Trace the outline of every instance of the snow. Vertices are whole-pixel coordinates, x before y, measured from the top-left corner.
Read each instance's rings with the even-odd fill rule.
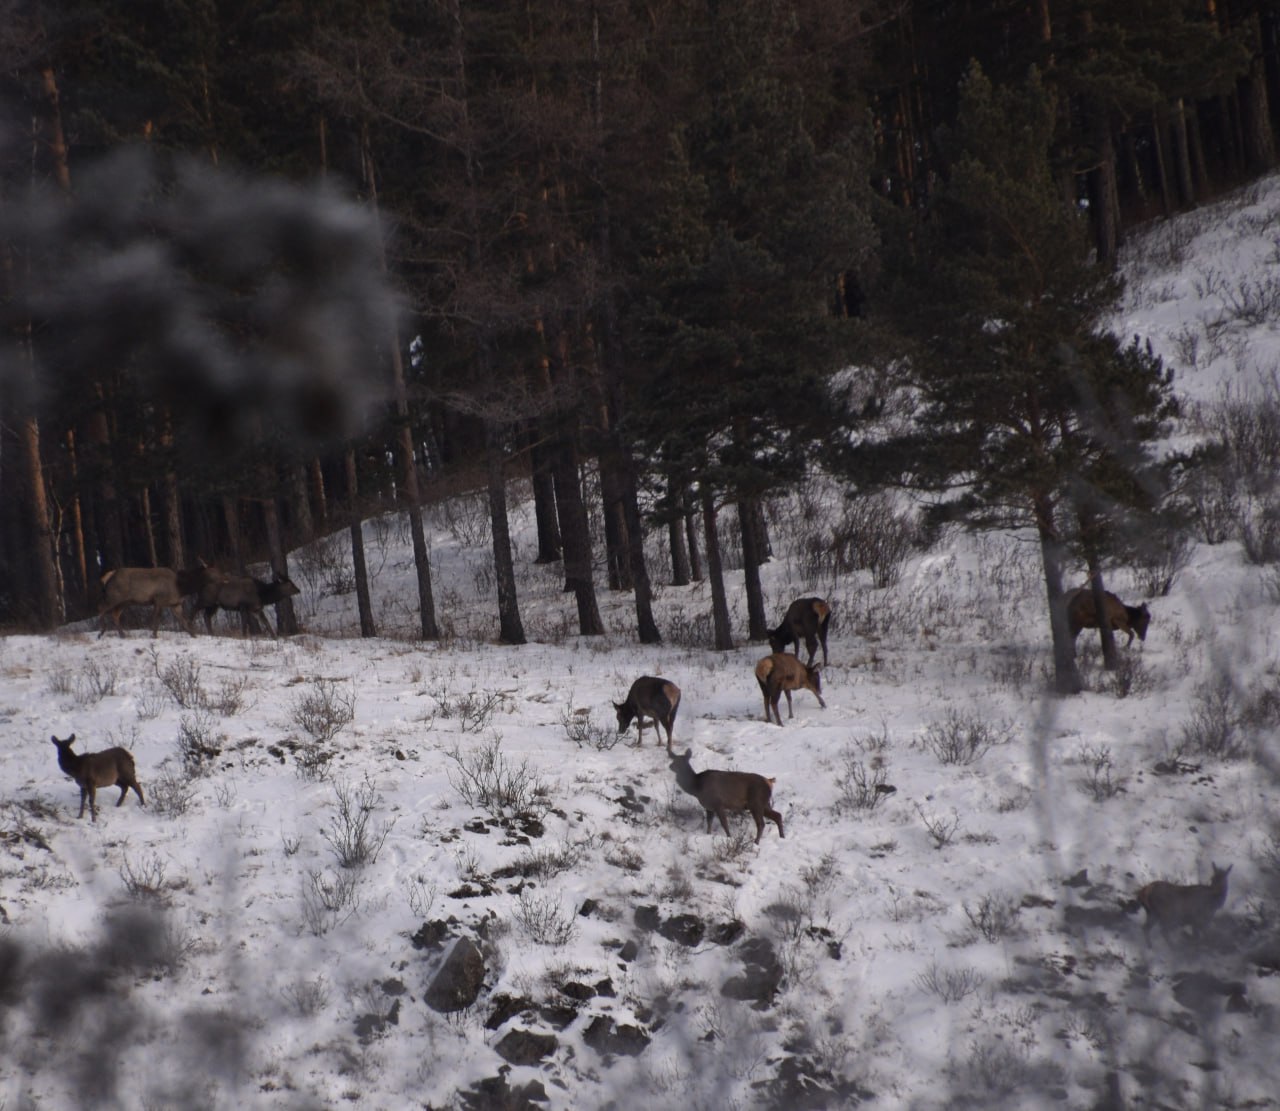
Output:
[[[772,620],[796,597],[821,593],[834,607],[823,709],[804,691],[782,728],[765,724],[752,668],[768,647],[747,643],[740,575],[729,575],[736,650],[708,652],[691,632],[711,607],[706,586],[656,588],[663,647],[635,644],[629,595],[599,591],[609,635],[580,639],[558,566],[536,568],[528,500],[516,483],[514,527],[527,646],[499,646],[482,499],[459,497],[428,514],[441,643],[414,643],[416,592],[405,524],[392,515],[365,524],[380,639],[359,640],[354,595],[328,591],[349,557],[343,533],[291,559],[305,634],[279,642],[134,629],[122,640],[85,626],[0,640],[0,1107],[500,1107],[474,1086],[501,1073],[513,1090],[538,1080],[544,1107],[999,1107],[1276,1105],[1280,1074],[1274,1051],[1277,827],[1275,729],[1256,730],[1244,759],[1187,758],[1198,770],[1159,774],[1218,676],[1240,697],[1277,685],[1274,581],[1233,543],[1198,545],[1168,596],[1151,599],[1151,633],[1125,650],[1132,688],[1121,698],[1082,635],[1088,693],[1065,700],[1046,694],[1049,656],[1037,551],[1025,536],[955,534],[909,560],[897,585],[873,590],[867,576],[813,582],[799,570],[799,515],[773,507],[774,560],[763,571]],[[1235,199],[1155,227],[1129,245],[1130,288],[1115,327],[1144,338],[1177,367],[1176,390],[1200,406],[1267,384],[1277,361],[1276,320],[1223,322],[1232,296],[1268,279],[1280,185],[1274,177]],[[640,674],[664,675],[683,689],[675,740],[697,768],[732,768],[772,775],[787,837],[734,815],[731,839],[676,787],[662,745],[614,744],[612,706]],[[1151,879],[1204,883],[1212,861],[1234,865],[1228,899],[1205,939],[1145,940],[1133,893]],[[134,753],[148,806],[99,791],[99,820],[77,819],[78,790],[58,769],[49,736],[76,734],[80,752],[122,744]],[[484,987],[474,1006],[446,1015],[426,1005],[427,989],[455,939],[475,939],[485,959]],[[469,801],[463,788],[486,754],[543,829]],[[354,717],[324,748],[333,759],[309,775],[302,703],[325,697]],[[181,735],[218,748],[181,814],[161,812],[182,795]],[[496,1048],[513,1029],[556,1038],[540,1063],[507,1065]],[[991,744],[969,764],[943,764],[934,751],[950,724]],[[1242,990],[1180,1001],[1173,991],[1187,972],[1209,973]],[[644,907],[661,922],[695,914],[706,934],[691,946],[648,927]],[[637,1054],[599,1040],[598,1016],[649,1038]],[[893,786],[871,810],[852,807],[855,774]],[[735,977],[759,988],[771,972],[780,988],[763,1002],[733,998]],[[336,860],[363,824],[370,861],[347,869]],[[1138,578],[1119,569],[1111,589],[1136,603]],[[440,947],[413,944],[427,922],[444,922]],[[502,995],[529,1001],[490,1029]],[[183,685],[220,709],[177,705]],[[346,907],[324,908],[343,879],[353,884]]]

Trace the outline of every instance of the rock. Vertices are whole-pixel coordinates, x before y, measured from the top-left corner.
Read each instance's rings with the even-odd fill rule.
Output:
[[[500,1075],[482,1080],[466,1091],[460,1092],[458,1098],[466,1111],[538,1111],[537,1105],[549,1102],[546,1091],[541,1081],[535,1079],[522,1086],[510,1087],[506,1077],[510,1066],[504,1066]]]
[[[618,954],[622,961],[629,963],[635,960],[638,955],[638,944],[633,940],[628,940],[620,948]]]
[[[434,952],[442,948],[449,935],[449,928],[447,923],[441,920],[436,920],[429,922],[425,922],[411,938],[411,943],[415,949],[426,949]]]
[[[513,1065],[535,1065],[555,1051],[560,1043],[554,1034],[540,1034],[526,1030],[520,1029],[510,1031],[494,1047],[497,1053]]]
[[[474,1003],[483,987],[485,968],[483,957],[473,941],[464,937],[455,942],[451,950],[426,991],[425,1002],[435,1010],[444,1013],[462,1010]]]
[[[626,1024],[617,1027],[607,1015],[597,1015],[583,1033],[583,1042],[602,1055],[614,1055],[637,1056],[648,1046],[650,1039],[647,1033],[637,1026]]]
[[[634,915],[635,925],[641,929],[648,931],[656,930],[661,921],[657,906],[647,905],[636,908]]]
[[[513,1017],[526,1010],[531,1010],[534,1005],[532,1000],[522,996],[513,996],[503,993],[493,998],[494,1008],[485,1024],[486,1029],[495,1030]]]
[[[685,914],[671,917],[662,922],[658,929],[659,933],[668,939],[690,947],[700,944],[705,935],[706,929],[704,922],[695,915]]]

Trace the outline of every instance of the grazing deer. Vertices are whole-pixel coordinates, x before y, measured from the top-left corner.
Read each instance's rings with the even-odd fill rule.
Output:
[[[803,637],[808,654],[807,665],[813,665],[817,644],[821,644],[824,666],[828,664],[827,636],[831,610],[827,602],[819,597],[806,597],[794,601],[789,607],[781,624],[767,634],[772,653],[784,653],[789,645],[794,644],[795,654],[798,658],[800,641]]]
[[[712,816],[718,818],[727,836],[731,836],[725,812],[750,811],[757,829],[756,844],[761,841],[766,817],[777,825],[780,837],[784,837],[782,816],[771,805],[772,787],[776,780],[756,773],[716,770],[693,771],[690,763],[691,749],[681,755],[673,755],[669,766],[675,773],[678,786],[687,793],[696,797],[706,812],[707,833],[711,833]]]
[[[120,746],[94,753],[78,754],[70,750],[76,739],[74,732],[68,739],[62,741],[54,735],[50,738],[57,749],[57,762],[62,771],[73,779],[80,786],[80,809],[78,817],[82,819],[87,801],[90,809],[92,822],[97,818],[96,789],[100,787],[120,786],[121,793],[116,805],[121,807],[130,788],[135,792],[141,805],[145,805],[145,799],[136,778],[135,764],[132,754]]]
[[[1222,870],[1215,863],[1209,884],[1182,885],[1161,881],[1150,883],[1137,891],[1137,899],[1146,912],[1144,932],[1149,945],[1151,928],[1157,924],[1168,940],[1171,930],[1177,931],[1189,927],[1196,938],[1200,936],[1216,912],[1224,905],[1228,890],[1228,878],[1232,865]]]
[[[1145,603],[1136,607],[1125,604],[1114,594],[1105,591],[1105,612],[1112,630],[1127,633],[1126,647],[1131,645],[1135,632],[1140,641],[1144,641],[1150,622],[1150,613]],[[1083,628],[1099,628],[1091,586],[1074,589],[1068,594],[1066,604],[1069,628],[1072,639],[1076,639]]]
[[[754,671],[764,699],[765,722],[770,722],[770,710],[778,725],[782,725],[779,709],[780,696],[785,693],[788,705],[788,716],[793,718],[792,691],[806,689],[813,692],[822,708],[827,708],[821,693],[820,665],[809,666],[800,662],[798,657],[776,652],[759,661]]]
[[[653,719],[657,744],[662,742],[660,725],[666,729],[668,752],[672,751],[672,732],[681,694],[680,689],[671,681],[651,676],[643,676],[633,683],[623,704],[613,703],[617,716],[619,734],[626,732],[633,719],[637,722],[639,735],[637,744],[642,745],[646,716]]]

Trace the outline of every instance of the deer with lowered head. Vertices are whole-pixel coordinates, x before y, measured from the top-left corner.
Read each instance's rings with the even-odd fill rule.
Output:
[[[821,644],[824,666],[828,663],[827,636],[831,613],[830,607],[824,599],[817,597],[808,597],[795,600],[789,607],[780,625],[767,633],[772,653],[784,653],[789,645],[794,644],[795,656],[799,657],[800,641],[804,640],[808,654],[807,665],[813,665],[817,644]]]
[[[1105,591],[1104,596],[1106,618],[1113,632],[1127,633],[1126,647],[1130,646],[1136,633],[1140,641],[1144,641],[1150,624],[1150,612],[1145,603],[1138,606],[1129,606],[1113,593]],[[1089,585],[1072,590],[1067,596],[1066,609],[1070,634],[1075,641],[1083,628],[1099,628],[1093,591]]]
[[[1224,905],[1228,891],[1228,878],[1232,864],[1223,869],[1212,863],[1212,875],[1208,884],[1181,885],[1159,880],[1146,885],[1137,892],[1137,900],[1146,912],[1144,932],[1149,945],[1151,927],[1159,926],[1166,939],[1170,938],[1170,931],[1180,931],[1188,927],[1198,939],[1216,912]]]
[[[776,652],[756,663],[755,674],[764,699],[765,721],[769,723],[771,709],[774,721],[781,727],[779,704],[781,695],[785,693],[788,705],[788,716],[793,718],[792,691],[807,690],[815,694],[820,706],[825,709],[826,705],[821,693],[820,665],[809,666],[800,662],[799,657]]]
[[[617,714],[618,734],[625,733],[634,719],[637,723],[639,735],[637,745],[642,745],[646,717],[653,719],[656,743],[661,743],[662,738],[660,726],[666,729],[668,753],[672,751],[672,732],[681,694],[680,690],[674,683],[658,677],[644,676],[633,682],[624,703],[612,703]]]
[[[74,780],[80,786],[80,808],[78,817],[82,819],[87,801],[93,822],[97,819],[96,788],[120,786],[121,793],[116,805],[121,807],[130,788],[135,792],[141,805],[145,806],[144,794],[137,781],[134,759],[129,751],[121,747],[114,747],[100,752],[80,754],[72,752],[71,747],[77,738],[74,733],[64,741],[54,736],[50,737],[57,750],[57,762],[62,771]]]
[[[755,841],[759,845],[767,817],[777,825],[780,838],[784,837],[782,816],[771,805],[772,788],[775,780],[756,773],[718,770],[693,771],[690,759],[692,751],[687,749],[683,755],[673,754],[669,766],[675,773],[677,784],[682,790],[698,799],[706,813],[707,833],[711,832],[712,818],[718,818],[727,836],[731,836],[726,816],[726,812],[749,812],[755,821],[757,832]]]

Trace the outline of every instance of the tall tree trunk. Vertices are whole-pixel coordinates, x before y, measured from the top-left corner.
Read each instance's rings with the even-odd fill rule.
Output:
[[[694,582],[701,582],[704,578],[702,562],[698,544],[698,530],[696,516],[689,493],[688,486],[683,489],[683,497],[686,508],[683,516],[687,540],[691,575]]]
[[[296,463],[287,465],[288,480],[290,495],[290,507],[293,524],[293,547],[300,547],[313,541],[316,535],[309,501],[308,484],[306,469],[304,463]]]
[[[344,455],[347,491],[348,509],[351,519],[349,528],[352,551],[352,558],[361,634],[363,638],[375,637],[377,633],[372,611],[368,574],[364,548],[362,520],[359,504],[357,471],[355,449],[348,445]]]
[[[748,637],[754,641],[767,639],[768,629],[759,570],[762,560],[759,548],[759,533],[756,509],[753,499],[740,498],[737,504],[737,510],[741,536],[744,574],[744,583],[748,612]]]
[[[1183,98],[1176,98],[1172,105],[1171,118],[1173,141],[1173,151],[1176,164],[1178,185],[1182,203],[1185,208],[1193,208],[1197,200],[1192,168],[1191,147],[1188,130],[1187,111]]]
[[[1249,74],[1239,82],[1239,97],[1242,109],[1247,165],[1254,174],[1263,174],[1276,164],[1276,143],[1272,124],[1263,61],[1255,52]],[[1257,18],[1255,14],[1249,18],[1252,28],[1251,39],[1257,40]]]
[[[231,566],[239,576],[245,574],[245,565],[241,537],[240,517],[237,500],[233,495],[224,494],[221,499],[224,523],[227,532]]]
[[[1054,664],[1055,690],[1061,694],[1078,694],[1084,688],[1075,661],[1074,644],[1069,632],[1062,579],[1063,547],[1057,533],[1053,504],[1048,496],[1038,496],[1033,507],[1040,542],[1043,571],[1050,617]]]
[[[323,467],[319,458],[313,456],[309,461],[306,468],[307,480],[313,512],[313,527],[321,534],[327,531],[327,518],[328,510]]]
[[[58,624],[61,614],[57,573],[54,563],[54,548],[41,454],[39,423],[33,414],[21,419],[19,424],[24,467],[23,481],[31,546],[30,553],[36,586],[33,617],[39,628],[47,630]]]
[[[535,560],[536,565],[559,561],[563,557],[558,524],[553,473],[549,454],[541,435],[540,422],[533,422],[528,432],[531,476],[538,550]]]
[[[554,450],[553,472],[557,505],[559,510],[559,527],[564,550],[565,589],[576,594],[580,635],[602,635],[604,631],[594,587],[591,550],[587,515],[581,492],[577,456],[570,429],[563,429]]]
[[[727,651],[733,648],[733,644],[718,534],[717,512],[712,491],[705,483],[700,485],[700,496],[707,554],[708,574],[711,586],[714,649]]]
[[[280,527],[278,507],[274,496],[267,496],[262,499],[263,520],[266,533],[272,571],[277,579],[288,578],[287,554],[284,547],[282,533]],[[277,632],[280,636],[289,636],[297,634],[299,629],[292,598],[286,596],[276,606],[277,618],[276,622]]]
[[[436,640],[439,636],[433,597],[428,549],[426,543],[404,370],[398,327],[393,324],[389,338],[391,354],[393,395],[397,427],[395,444],[398,466],[401,503],[409,519],[417,579],[421,636],[425,640]],[[376,176],[367,124],[361,127],[362,158],[365,178],[373,211],[377,216],[379,209]],[[385,251],[381,250],[382,270],[387,273]]]
[[[520,616],[509,527],[506,494],[505,455],[500,427],[495,419],[485,419],[485,452],[487,485],[500,625],[499,636],[502,642],[514,645],[526,644],[526,638]]]
[[[1161,110],[1156,110],[1152,115],[1152,128],[1153,146],[1164,215],[1171,216],[1176,210],[1165,140],[1165,113]]]
[[[65,441],[70,478],[71,502],[71,522],[72,556],[75,581],[73,587],[84,612],[92,613],[96,607],[96,594],[90,582],[89,563],[80,492],[80,480],[74,429],[66,429]],[[64,594],[64,608],[67,598]]]
[[[672,586],[685,586],[691,582],[691,569],[689,553],[685,537],[687,514],[683,509],[684,498],[682,486],[671,476],[667,478],[667,493],[672,515],[668,522],[668,530],[672,567]]]

